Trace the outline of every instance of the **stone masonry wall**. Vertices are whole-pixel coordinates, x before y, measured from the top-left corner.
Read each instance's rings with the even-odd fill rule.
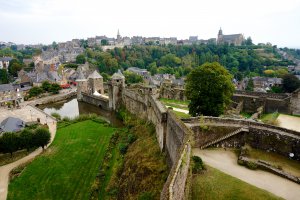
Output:
[[[261,123],[244,120],[241,120],[226,118],[208,117],[204,117],[203,124],[214,126],[240,127],[249,127],[249,132],[242,133],[218,143],[214,146],[225,146],[229,147],[236,146],[241,146],[247,143],[251,146],[255,148],[278,153],[289,158],[289,154],[293,153],[294,155],[293,159],[300,160],[300,133],[296,131],[274,126]],[[189,119],[185,119],[183,120],[188,126],[192,127],[193,130],[200,126],[198,118],[193,118]]]
[[[83,93],[82,91],[82,101],[83,101],[90,104],[94,105],[98,107],[100,107],[105,110],[110,110],[109,103],[109,99],[99,96],[98,98],[98,96],[90,95],[86,93]]]
[[[151,121],[155,125],[156,131],[156,136],[161,150],[166,152],[171,170],[167,180],[161,193],[161,199],[177,199],[179,200],[184,199],[186,182],[189,174],[188,173],[190,164],[191,148],[188,138],[192,133],[171,110],[167,110],[157,99],[157,95],[149,93],[149,90],[141,88],[131,89],[126,88],[123,92],[123,98],[122,96],[123,104],[127,110],[132,113],[143,119]]]

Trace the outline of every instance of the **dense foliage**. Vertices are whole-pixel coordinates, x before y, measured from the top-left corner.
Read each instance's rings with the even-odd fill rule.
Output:
[[[37,128],[37,129],[33,131],[29,129],[26,128],[20,132],[9,132],[3,133],[3,134],[0,138],[0,152],[3,153],[10,153],[11,155],[16,151],[21,149],[25,149],[29,150],[29,149],[37,147],[41,147],[44,148],[50,141],[50,133],[48,129],[44,128]]]
[[[125,71],[124,73],[126,84],[131,84],[143,82],[143,77],[135,73],[129,71]]]
[[[48,92],[54,94],[58,94],[61,89],[60,85],[56,83],[50,83],[47,81],[45,81],[43,82],[41,87],[35,86],[30,89],[28,93],[28,97],[30,98],[31,97],[35,97],[40,95],[46,92]]]
[[[186,83],[186,90],[185,90],[187,98],[191,101],[189,105],[189,113],[193,116],[203,115],[210,116],[218,116],[222,114],[231,101],[232,93],[233,95],[234,87],[232,81],[232,77],[226,69],[217,62],[211,63],[206,63],[192,70],[190,74],[187,76]]]
[[[294,91],[300,87],[300,80],[294,75],[291,74],[287,74],[283,76],[283,82],[282,87],[284,91],[290,93]]]
[[[104,52],[99,49],[86,49],[87,60],[98,67],[100,71],[110,74],[114,73],[119,69],[123,69],[125,70],[129,67],[145,68],[153,74],[158,73],[167,73],[176,75],[177,77],[186,75],[194,68],[207,62],[218,62],[229,70],[233,75],[241,77],[245,76],[264,75],[264,70],[271,69],[276,69],[293,63],[291,61],[283,60],[277,51],[276,46],[257,46],[253,45],[245,46],[232,46],[226,45],[203,44],[199,45],[187,45],[149,46],[145,45],[141,46],[134,46],[121,48],[117,48]],[[249,43],[251,42],[249,38]]]

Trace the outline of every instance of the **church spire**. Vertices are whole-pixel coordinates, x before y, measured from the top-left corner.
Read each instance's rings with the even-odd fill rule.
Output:
[[[219,35],[223,35],[222,32],[221,26],[218,34]]]

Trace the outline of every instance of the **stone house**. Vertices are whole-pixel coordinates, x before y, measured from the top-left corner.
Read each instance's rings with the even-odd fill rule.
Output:
[[[0,69],[4,69],[8,70],[9,65],[10,61],[14,58],[8,57],[3,57],[1,58],[0,59]]]

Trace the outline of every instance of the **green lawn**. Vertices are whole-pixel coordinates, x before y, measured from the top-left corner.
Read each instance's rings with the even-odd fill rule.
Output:
[[[76,123],[58,130],[54,141],[44,154],[35,159],[22,173],[20,177],[12,180],[9,186],[8,200],[45,199],[62,199],[66,200],[81,199],[89,199],[89,191],[97,173],[98,168],[101,162],[110,139],[114,131],[114,129],[95,122],[90,120]]]
[[[275,113],[264,114],[262,115],[260,119],[261,119],[262,122],[273,125],[276,125],[277,122],[276,122],[279,115],[279,113],[277,112],[273,112]]]
[[[264,190],[258,188],[242,181],[238,179],[224,173],[218,170],[207,166],[208,170],[203,174],[196,175],[193,177],[192,190],[192,200],[252,200],[269,200],[282,199]]]
[[[183,105],[188,106],[190,102],[191,101],[186,100],[188,101],[183,101],[172,99],[160,98],[160,101],[164,103],[180,104]]]

